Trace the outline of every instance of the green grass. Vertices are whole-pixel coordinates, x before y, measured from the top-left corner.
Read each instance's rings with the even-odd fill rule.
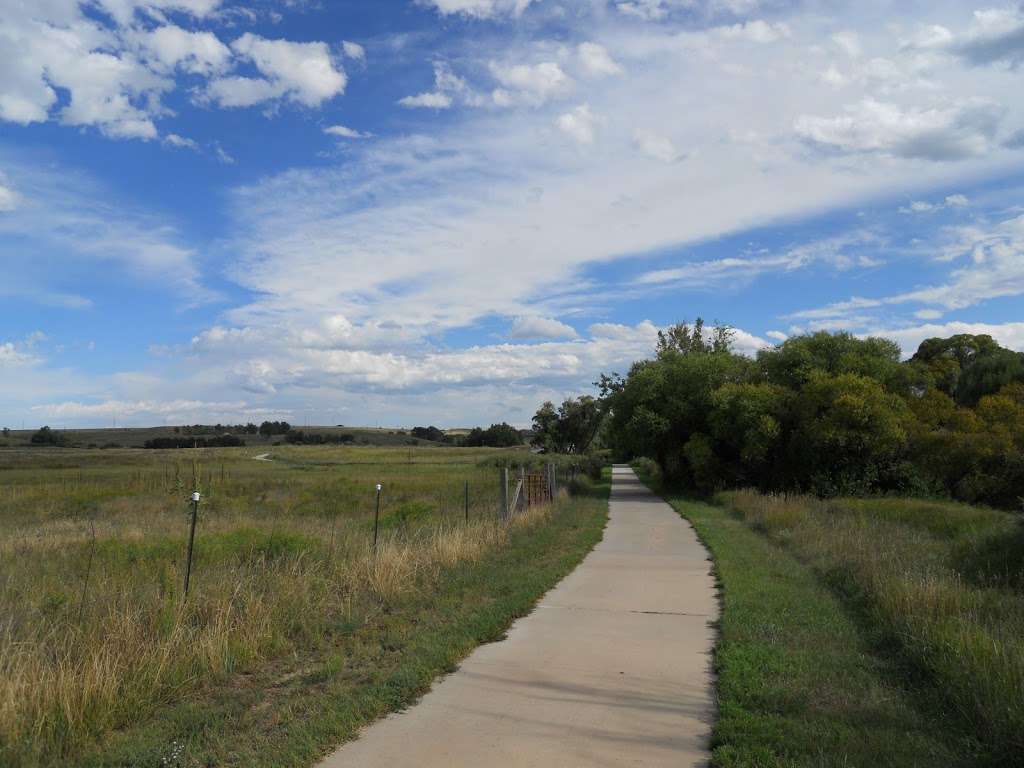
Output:
[[[932,697],[932,688],[908,671],[904,657],[889,652],[882,633],[814,568],[792,552],[784,534],[775,542],[725,508],[669,494],[668,501],[690,521],[712,553],[723,602],[715,660],[719,714],[713,733],[713,764],[722,768],[770,768],[786,766],[947,767],[980,765],[985,749],[956,721],[958,716]]]
[[[7,766],[84,765],[304,765],[371,719],[410,699],[478,642],[495,636],[581,558],[600,535],[606,512],[606,486],[586,487],[589,494],[502,523],[497,519],[497,462],[526,456],[489,450],[286,447],[273,451],[274,462],[253,461],[249,449],[182,451],[0,451],[0,700],[0,764]],[[185,495],[195,482],[203,491],[191,595],[181,595],[188,516]],[[383,528],[378,553],[370,550],[375,482],[384,483]],[[465,483],[470,485],[470,521],[464,518]]]

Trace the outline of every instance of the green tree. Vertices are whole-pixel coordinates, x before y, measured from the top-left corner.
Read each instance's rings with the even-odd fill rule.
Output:
[[[900,364],[900,348],[894,341],[878,338],[859,339],[848,333],[836,333],[818,332],[811,335],[792,337],[774,348],[759,351],[757,360],[764,377],[769,382],[797,390],[810,381],[814,375],[822,373],[833,375],[852,373],[876,380],[891,391],[903,393],[909,389],[909,371]]]
[[[813,374],[797,395],[794,404],[794,428],[787,455],[790,476],[801,479],[812,490],[823,495],[869,492],[903,455],[908,443],[908,427],[913,415],[904,400],[886,392],[880,383],[863,375],[849,373],[833,376],[819,372]]]
[[[793,395],[791,391],[779,385],[759,382],[755,383],[728,383],[718,388],[712,396],[712,410],[709,416],[711,433],[716,442],[716,449],[730,469],[730,481],[736,485],[752,484],[764,488],[770,487],[779,480],[778,469],[782,462],[786,431],[791,418]]]

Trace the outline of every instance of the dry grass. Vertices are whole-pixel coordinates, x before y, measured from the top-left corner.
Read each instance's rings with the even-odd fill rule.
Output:
[[[409,463],[407,450],[394,451],[391,460],[368,465],[347,463],[353,449],[295,449],[282,455],[289,463],[252,462],[243,452],[204,452],[207,500],[200,519],[192,594],[181,593],[187,509],[172,467],[160,465],[161,454],[147,454],[151,466],[111,465],[110,456],[79,455],[80,467],[36,470],[11,466],[5,474],[6,513],[0,520],[0,747],[0,764],[30,766],[66,761],[111,732],[141,721],[166,702],[297,649],[315,648],[333,623],[350,613],[353,602],[389,603],[429,584],[437,571],[482,558],[505,543],[511,528],[541,525],[548,515],[543,507],[504,524],[495,516],[497,489],[494,469],[465,461],[466,453],[453,453],[451,463]],[[431,515],[412,526],[392,525],[383,532],[376,552],[371,545],[372,486],[378,479],[386,484],[385,516],[392,505],[413,499],[430,505]],[[464,481],[471,481],[473,517],[468,524],[462,520]]]
[[[1003,561],[1001,574],[964,565],[986,561],[981,550],[1020,538],[1020,521],[1004,513],[957,504],[914,500],[824,500],[795,496],[766,496],[750,490],[722,494],[719,499],[755,528],[786,545],[861,609],[907,660],[912,663],[955,712],[963,728],[977,736],[984,753],[998,764],[1024,764],[1024,599],[1018,585],[1023,584],[1024,562],[1018,559],[1014,568]]]

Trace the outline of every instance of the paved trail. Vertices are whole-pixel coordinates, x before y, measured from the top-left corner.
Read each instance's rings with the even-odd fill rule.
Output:
[[[532,614],[514,623],[505,640],[479,647],[461,665],[458,671],[438,682],[420,702],[367,728],[358,740],[343,746],[321,764],[321,768],[477,768],[609,766],[702,766],[708,758],[707,743],[714,714],[710,665],[714,634],[709,625],[718,611],[708,556],[689,525],[643,486],[628,467],[614,467],[609,523],[603,540],[575,571],[544,597]]]

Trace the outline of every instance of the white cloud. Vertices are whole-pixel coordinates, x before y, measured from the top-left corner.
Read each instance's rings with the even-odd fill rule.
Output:
[[[4,177],[0,173],[0,213],[13,211],[18,205],[19,197],[13,189],[6,185]]]
[[[787,334],[776,330],[772,330],[765,333],[766,336],[780,343],[785,341],[789,338]]]
[[[119,25],[126,26],[135,19],[136,13],[141,12],[149,16],[159,18],[162,11],[178,11],[200,18],[208,16],[220,7],[224,0],[97,0],[97,4],[105,11],[112,16]]]
[[[514,319],[509,335],[511,338],[532,340],[541,339],[574,339],[578,337],[577,331],[571,326],[556,319],[538,316],[521,316]]]
[[[232,51],[210,32],[192,32],[173,25],[165,25],[149,32],[135,33],[134,40],[150,63],[159,69],[166,71],[171,71],[179,67],[189,73],[208,76],[225,70],[231,64]]]
[[[533,0],[418,0],[423,4],[431,6],[443,15],[459,14],[482,19],[506,15],[518,17],[527,9]]]
[[[550,100],[564,98],[572,93],[575,85],[573,79],[567,75],[557,62],[550,61],[534,64],[503,64],[491,62],[490,69],[492,75],[502,87],[494,91],[492,95],[495,104],[499,106],[508,106],[522,104],[538,107]]]
[[[0,71],[0,119],[27,125],[55,118],[69,126],[93,126],[110,138],[151,140],[159,137],[156,120],[172,113],[162,102],[166,94],[182,87],[181,77],[217,78],[196,91],[225,106],[247,106],[280,97],[312,107],[345,91],[346,75],[334,62],[325,43],[294,43],[282,40],[267,40],[247,33],[234,42],[232,51],[213,32],[188,30],[168,22],[165,11],[176,11],[201,19],[211,16],[221,5],[215,0],[103,0],[98,4],[109,15],[96,14],[96,4],[80,0],[49,0],[39,3],[7,3],[1,12],[0,57],[6,64]],[[263,75],[262,79],[228,75],[239,62],[251,62]],[[68,93],[67,103],[57,97],[60,90]]]
[[[361,62],[365,62],[366,58],[365,48],[360,44],[346,40],[342,42],[342,49],[345,56],[354,60]]]
[[[77,2],[65,1],[40,4],[19,3],[5,7],[0,32],[0,59],[6,63],[0,71],[0,119],[23,124],[46,121],[58,101],[56,89],[66,89],[71,99],[59,112],[59,119],[68,125],[97,127],[110,137],[151,139],[158,135],[151,117],[160,111],[159,100],[162,93],[173,87],[173,83],[148,69],[133,54],[123,51],[115,34],[81,14]]]
[[[912,201],[909,206],[900,208],[900,213],[929,213],[951,208],[963,208],[969,206],[969,201],[967,197],[961,194],[953,194],[945,197],[943,201],[937,203],[933,203],[926,201]]]
[[[1024,295],[1024,215],[989,224],[983,221],[971,225],[946,228],[942,234],[943,241],[931,246],[937,254],[935,261],[955,263],[945,281],[878,298],[855,297],[849,300],[830,304],[823,307],[795,312],[790,317],[804,320],[827,321],[834,327],[862,326],[872,321],[865,311],[879,311],[910,304],[925,305],[914,314],[920,319],[934,319],[947,311],[966,309],[992,299]]]
[[[757,43],[772,43],[790,36],[789,27],[783,23],[771,23],[760,20],[753,20],[729,26],[719,27],[713,30],[723,38],[740,40]]]
[[[640,152],[649,157],[667,163],[675,162],[683,157],[669,138],[644,129],[636,129],[633,134],[633,140],[635,145]]]
[[[583,72],[592,77],[602,77],[622,74],[622,68],[611,56],[605,47],[593,42],[585,42],[578,45],[577,52]]]
[[[238,76],[216,78],[210,82],[205,92],[204,97],[212,100],[222,107],[229,108],[240,108],[253,106],[260,103],[278,98],[284,94],[284,85],[276,84],[264,79]]]
[[[91,298],[68,292],[67,284],[103,269],[111,280],[126,276],[171,291],[177,300],[189,305],[212,300],[216,295],[202,285],[196,251],[183,243],[177,231],[165,221],[141,210],[70,168],[55,170],[7,162],[7,170],[19,192],[19,205],[0,217],[0,295],[16,295],[42,305],[84,309],[91,305]]]
[[[404,97],[398,101],[399,105],[410,108],[449,109],[457,99],[468,105],[476,106],[482,103],[479,95],[474,92],[463,78],[455,74],[448,63],[441,61],[437,61],[433,63],[434,77],[434,90],[420,93],[416,95]]]
[[[618,12],[624,15],[641,19],[645,21],[654,21],[664,19],[668,14],[671,3],[667,0],[620,0],[616,5]]]
[[[1005,7],[980,10],[975,11],[972,25],[966,34],[959,40],[952,43],[952,49],[974,65],[1003,64],[1011,68],[1016,68],[1024,64],[1024,9]]]
[[[998,324],[978,323],[955,321],[941,324],[927,324],[908,327],[887,328],[883,327],[874,328],[868,333],[862,334],[892,339],[899,344],[905,357],[911,357],[926,338],[947,337],[958,334],[990,335],[1001,345],[1017,351],[1024,351],[1024,322],[1013,322]]]
[[[19,342],[0,342],[0,370],[39,364],[41,360],[32,350],[34,344],[27,340]]]
[[[847,152],[878,152],[906,158],[919,158],[943,161],[964,159],[984,155],[990,150],[1004,110],[995,104],[970,100],[951,105],[926,108],[904,108],[895,104],[866,99],[847,107],[844,114],[836,117],[800,116],[795,123],[795,130],[799,136],[816,144]]]
[[[236,56],[252,62],[264,78],[240,76],[219,77],[210,81],[204,96],[223,107],[248,107],[271,100],[284,99],[309,107],[315,107],[345,92],[347,75],[333,58],[326,43],[320,42],[301,43],[284,40],[271,40],[247,33],[232,43],[231,47]]]
[[[582,104],[570,111],[559,116],[556,121],[558,128],[577,142],[581,144],[592,144],[595,137],[595,129],[600,120],[591,110],[588,104]]]
[[[170,400],[140,400],[134,401],[108,400],[92,403],[72,401],[33,406],[32,411],[47,418],[58,419],[84,419],[94,424],[108,421],[112,418],[127,419],[142,417],[152,423],[180,423],[220,414],[223,421],[244,420],[261,411],[250,408],[245,401],[214,402],[197,400],[174,399]]]
[[[453,102],[452,97],[445,93],[436,91],[420,93],[414,96],[407,96],[400,99],[398,103],[403,107],[414,108],[447,109],[451,107]]]
[[[864,246],[877,247],[879,238],[867,230],[854,232],[793,247],[780,253],[763,253],[686,263],[681,266],[647,272],[635,279],[637,285],[656,285],[677,284],[697,288],[702,288],[747,282],[762,274],[778,272],[790,272],[824,263],[841,272],[858,267],[877,266],[871,258],[865,261],[856,251]]]
[[[832,40],[843,52],[847,57],[856,59],[860,57],[863,53],[859,35],[855,31],[849,30],[845,30],[831,35]]]
[[[195,140],[172,133],[170,133],[163,137],[163,143],[169,146],[188,149],[195,151],[199,151],[199,145]]]
[[[362,139],[372,137],[372,134],[367,132],[361,132],[343,125],[334,125],[323,128],[324,133],[340,138],[353,139]]]
[[[214,153],[219,162],[226,165],[232,165],[236,163],[235,158],[225,151],[221,145],[218,143],[214,145]]]

